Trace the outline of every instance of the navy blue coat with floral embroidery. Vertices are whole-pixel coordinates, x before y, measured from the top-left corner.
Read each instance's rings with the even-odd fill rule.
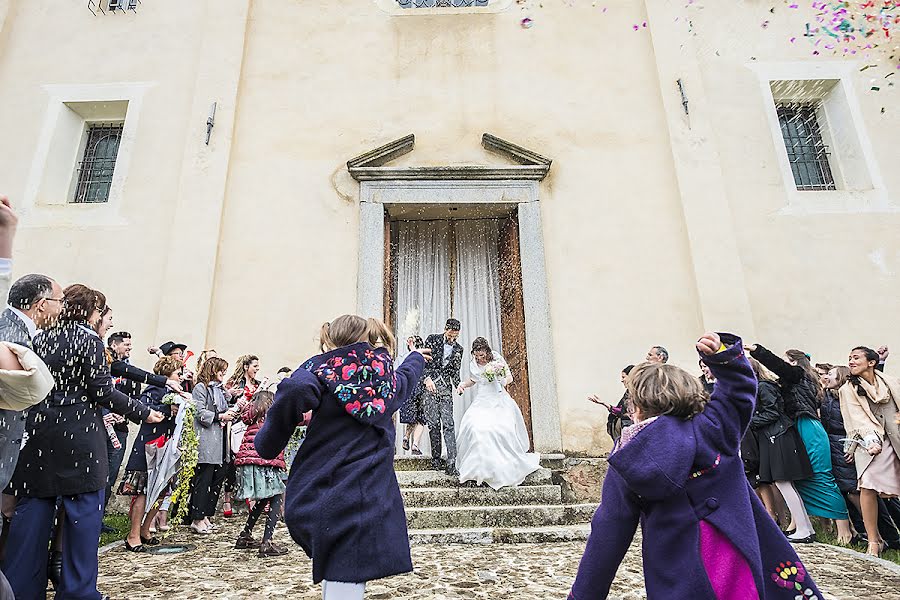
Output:
[[[406,516],[393,465],[395,432],[392,416],[415,388],[422,374],[425,361],[420,353],[414,353],[394,372],[392,358],[386,350],[361,342],[314,357],[280,383],[265,423],[253,442],[261,458],[273,459],[283,450],[306,411],[314,411],[304,442],[293,462],[287,482],[285,520],[292,537],[312,559],[314,581],[364,582],[412,571]]]
[[[593,518],[592,530],[570,597],[576,600],[606,599],[618,567],[630,545],[639,522],[642,528],[644,575],[648,599],[734,600],[819,599],[823,597],[787,539],[765,510],[748,483],[738,449],[754,410],[757,384],[739,337],[721,334],[727,349],[703,359],[718,381],[704,411],[688,420],[663,415],[645,426],[630,441],[611,455],[602,493],[603,502]]]

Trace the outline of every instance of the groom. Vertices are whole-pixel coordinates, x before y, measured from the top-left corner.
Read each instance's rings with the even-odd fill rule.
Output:
[[[442,424],[447,450],[446,474],[455,476],[459,474],[455,464],[457,455],[455,429],[453,414],[453,395],[460,382],[460,374],[463,352],[463,348],[457,341],[460,330],[460,321],[451,318],[447,320],[444,333],[429,335],[424,346],[431,349],[434,359],[426,364],[424,372],[425,378],[424,382],[427,393],[424,399],[424,410],[426,423],[429,429],[432,459],[431,464],[433,469],[441,470],[441,432]]]

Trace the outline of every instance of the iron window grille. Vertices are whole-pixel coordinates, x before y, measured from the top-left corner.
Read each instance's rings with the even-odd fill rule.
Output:
[[[126,11],[130,10],[136,12],[137,8],[141,4],[141,0],[87,0],[87,9],[96,17],[98,13],[103,14],[107,12]]]
[[[108,201],[117,156],[123,129],[123,125],[119,123],[97,123],[89,125],[83,158],[78,167],[78,178],[75,192],[72,202],[77,203],[102,203]]]
[[[799,191],[826,190],[835,190],[836,188],[829,160],[830,151],[823,140],[817,114],[819,103],[801,103],[783,102],[777,104],[777,113],[796,187]]]
[[[406,9],[411,8],[457,8],[480,7],[485,7],[489,4],[489,0],[397,0],[397,4],[402,8]]]

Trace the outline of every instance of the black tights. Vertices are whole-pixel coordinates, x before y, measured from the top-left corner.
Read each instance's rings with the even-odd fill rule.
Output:
[[[271,540],[273,536],[275,527],[280,517],[281,507],[283,496],[280,494],[273,497],[257,500],[250,512],[246,523],[241,535],[245,537],[250,536],[255,525],[267,505],[269,506],[269,512],[262,540],[264,542]]]

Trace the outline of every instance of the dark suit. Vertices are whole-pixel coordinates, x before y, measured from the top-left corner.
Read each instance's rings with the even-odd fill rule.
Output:
[[[30,438],[23,450],[10,486],[19,497],[7,544],[17,552],[8,552],[2,569],[18,598],[44,598],[47,581],[47,553],[57,498],[61,496],[66,515],[62,528],[65,541],[62,550],[61,584],[57,591],[57,598],[96,598],[97,562],[97,541],[100,535],[104,489],[108,481],[106,445],[107,435],[102,420],[101,407],[107,407],[135,422],[142,422],[150,415],[150,409],[114,389],[103,343],[85,323],[60,322],[57,326],[42,333],[34,340],[35,352],[45,361],[57,384],[46,400],[30,413],[28,426]]]
[[[26,424],[27,411],[20,411],[0,410],[0,458],[0,490],[5,489],[15,470]],[[32,349],[32,342],[29,330],[20,317],[14,313],[11,309],[7,308],[0,315],[0,340],[17,344]]]
[[[426,423],[429,429],[432,459],[439,460],[441,456],[441,432],[443,427],[444,438],[447,448],[447,462],[449,466],[455,465],[456,457],[456,448],[455,425],[453,417],[453,395],[460,382],[460,374],[463,352],[463,347],[455,341],[450,355],[445,361],[444,356],[445,338],[443,334],[429,335],[424,345],[432,351],[433,360],[426,364],[424,375],[433,381],[437,389],[436,393],[424,392],[424,410]]]

